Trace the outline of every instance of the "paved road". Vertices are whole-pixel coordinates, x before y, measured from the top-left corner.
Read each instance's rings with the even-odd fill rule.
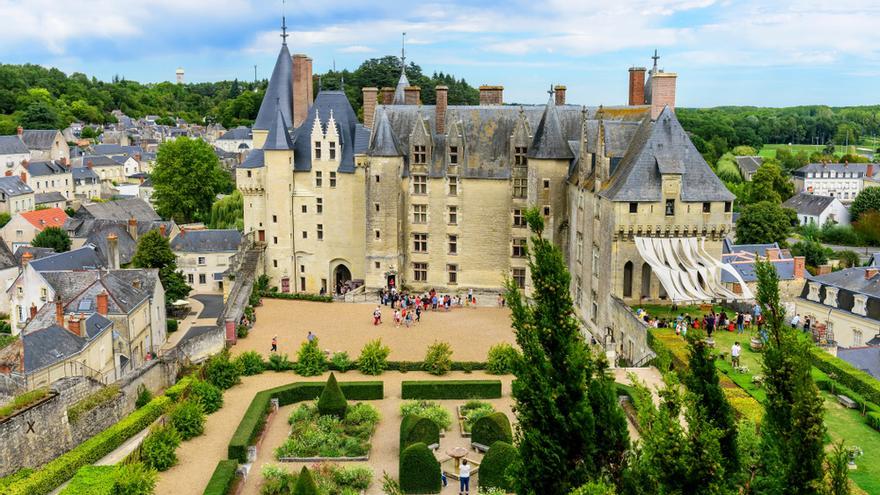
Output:
[[[191,297],[202,303],[203,307],[202,311],[198,316],[199,319],[209,318],[214,319],[218,318],[222,314],[223,308],[223,296],[219,294],[198,294]]]

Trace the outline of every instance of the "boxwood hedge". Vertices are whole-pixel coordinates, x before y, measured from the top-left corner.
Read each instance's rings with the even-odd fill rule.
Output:
[[[832,379],[864,397],[867,400],[876,404],[880,404],[880,382],[867,373],[856,368],[845,361],[819,349],[814,349],[812,353],[812,362],[814,366],[829,375],[833,375]]]
[[[471,441],[482,445],[489,446],[498,441],[512,443],[512,432],[510,423],[506,415],[501,412],[496,412],[480,418],[476,421],[471,429]]]
[[[501,397],[501,380],[431,380],[429,381],[402,381],[402,399],[488,399]]]
[[[416,443],[423,443],[427,445],[439,444],[439,428],[435,422],[427,418],[415,415],[409,414],[403,417],[400,427],[400,452],[402,452],[408,447]]]
[[[237,461],[233,459],[228,459],[219,461],[202,495],[226,495],[230,490],[234,482],[238,465]]]
[[[400,455],[400,467],[399,471],[400,487],[405,494],[420,494],[439,493],[441,488],[441,474],[440,465],[425,443],[415,443],[404,450]]]
[[[497,441],[491,445],[481,462],[479,472],[479,486],[488,488],[493,487],[508,491],[512,491],[513,488],[506,476],[506,472],[509,466],[515,462],[518,450],[509,443],[501,441]]]

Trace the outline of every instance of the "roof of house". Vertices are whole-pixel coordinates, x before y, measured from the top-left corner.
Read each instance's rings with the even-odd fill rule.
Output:
[[[93,312],[80,324],[85,336],[79,336],[60,326],[54,320],[46,326],[29,331],[25,331],[22,335],[25,371],[29,373],[52,365],[80,352],[93,340],[112,327],[112,322],[103,316]],[[54,318],[54,309],[52,304],[46,304],[37,315],[42,317],[42,313]],[[37,326],[29,323],[28,327]],[[41,322],[47,318],[40,318]]]
[[[745,283],[757,281],[756,267],[754,257],[750,259],[746,257],[734,255],[723,255],[721,260],[725,263],[729,263],[731,267],[739,273]],[[795,261],[790,258],[784,259],[771,260],[776,270],[779,280],[795,280]],[[725,283],[738,283],[739,281],[731,274],[725,270],[721,270],[721,281]]]
[[[340,154],[338,171],[342,173],[353,173],[355,169],[354,155],[366,152],[370,131],[360,123],[347,97],[343,91],[322,91],[318,94],[305,119],[293,133],[294,147],[294,170],[299,171],[311,171],[312,143],[311,138],[316,119],[320,122],[323,133],[329,132],[327,128],[331,115],[336,124],[336,129],[339,139]]]
[[[33,161],[28,163],[27,168],[28,173],[33,176],[44,176],[62,174],[70,173],[70,169],[62,163],[57,161]]]
[[[260,168],[264,166],[264,157],[263,150],[259,149],[255,149],[250,151],[245,159],[237,168]]]
[[[139,306],[152,295],[152,286],[136,288],[132,285],[130,276],[117,276],[118,271],[106,272],[102,270],[89,270],[85,271],[57,271],[40,273],[64,303],[66,312],[86,312],[93,311],[97,306],[97,296],[103,292],[108,293],[108,315],[128,314]]]
[[[880,267],[880,252],[875,252],[872,257],[870,264],[870,266],[879,267]]]
[[[817,195],[801,192],[785,201],[781,206],[793,209],[799,214],[804,215],[819,216],[838,199],[834,197]]]
[[[778,243],[758,244],[735,244],[727,238],[724,238],[722,246],[722,252],[726,254],[728,253],[747,252],[761,256],[765,258],[767,249],[780,249]]]
[[[30,152],[28,148],[17,135],[6,135],[4,136],[0,136],[0,155],[19,154],[26,154]]]
[[[45,209],[19,213],[23,218],[34,226],[37,230],[41,231],[47,227],[62,227],[68,218],[67,214],[61,208],[48,208]]]
[[[66,199],[60,192],[56,191],[50,191],[52,192],[40,193],[35,193],[35,204],[38,205],[61,202],[62,203],[66,203]]]
[[[837,353],[837,357],[847,362],[853,366],[869,374],[880,381],[880,347],[874,346],[872,347],[844,348],[838,348]]]
[[[87,155],[82,158],[82,166],[87,167],[90,165],[94,167],[117,167],[123,165],[109,156],[101,155]]]
[[[104,202],[84,204],[76,212],[75,217],[80,218],[91,218],[95,219],[127,221],[132,218],[141,221],[158,221],[162,219],[147,202],[139,198],[130,198]]]
[[[383,108],[379,108],[376,113],[376,123],[373,130],[368,150],[369,156],[377,156],[396,157],[404,155],[396,136],[392,128],[387,114]]]
[[[87,244],[80,248],[61,253],[56,253],[37,259],[32,260],[30,264],[37,272],[54,271],[95,269],[104,265],[98,257],[94,246]]]
[[[249,128],[244,126],[240,126],[226,132],[217,139],[220,140],[245,140],[252,139],[252,130]]]
[[[44,150],[50,150],[55,143],[55,139],[59,132],[58,130],[24,130],[21,137],[22,140],[29,149]]]
[[[18,261],[5,242],[2,242],[2,238],[0,238],[0,269],[5,269],[15,267],[20,265]]]
[[[873,168],[874,173],[880,172],[880,168],[872,164],[860,163],[810,163],[796,170],[793,174],[802,177],[805,173],[812,172],[853,172],[861,176],[866,176],[869,167]]]
[[[232,229],[225,230],[215,229],[207,230],[181,230],[180,233],[171,240],[170,246],[173,251],[202,253],[211,252],[232,252],[236,251],[241,243],[241,234],[238,230]]]
[[[18,265],[21,265],[21,258],[26,253],[31,253],[31,262],[41,258],[55,254],[54,248],[50,248],[27,246],[19,246],[13,254]]]
[[[8,196],[13,197],[21,195],[30,194],[34,192],[30,187],[17,176],[2,176],[0,179],[0,191],[4,192]]]
[[[277,110],[281,110],[285,122],[292,123],[292,59],[286,43],[283,43],[278,56],[256,119],[252,129],[267,130],[274,124]]]
[[[264,144],[262,150],[294,150],[294,145],[288,131],[289,127],[283,116],[282,110],[277,108],[273,123],[270,128]]]
[[[125,146],[117,144],[98,144],[93,147],[94,153],[97,155],[116,155],[123,154],[132,156],[139,153],[143,154],[144,150],[139,146]]]
[[[764,158],[760,156],[736,156],[735,159],[738,166],[744,175],[756,172],[757,170],[763,163]]]
[[[556,108],[555,101],[555,97],[551,94],[533,138],[532,144],[529,148],[528,153],[528,158],[547,159],[558,159],[569,160],[575,157],[567,140],[563,135],[563,131]]]
[[[837,299],[836,309],[852,313],[855,306],[855,295],[861,295],[866,296],[865,315],[860,315],[880,322],[880,272],[874,272],[872,276],[867,270],[878,270],[871,267],[854,267],[833,272],[823,275],[807,277],[810,282],[819,284],[819,302],[824,305],[826,295],[826,287],[837,287]],[[809,299],[810,284],[805,284],[800,296],[803,299]]]
[[[99,176],[90,168],[86,167],[75,167],[71,169],[72,175],[74,180],[84,180],[88,179],[99,180]]]

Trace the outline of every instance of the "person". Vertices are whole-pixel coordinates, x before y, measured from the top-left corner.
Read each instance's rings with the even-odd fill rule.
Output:
[[[742,312],[737,312],[736,319],[736,324],[737,334],[741,334],[743,333],[744,325],[744,319],[745,317]]]
[[[414,311],[410,310],[406,312],[405,319],[405,324],[408,329],[411,325],[413,321],[413,312]]]
[[[271,352],[277,352],[277,335],[273,336],[271,343]]]
[[[310,331],[309,330],[307,337],[307,339],[309,343],[313,342],[316,338],[316,336]]]
[[[751,332],[752,324],[752,316],[750,313],[745,313],[743,316],[744,324]]]
[[[794,328],[798,328],[798,327],[800,323],[800,314],[796,314],[792,319],[791,322],[791,326]]]
[[[373,323],[375,327],[381,323],[381,313],[380,306],[377,306],[373,313]]]
[[[394,322],[396,327],[399,327],[401,322],[401,314],[400,310],[396,309],[394,310],[393,316]]]
[[[804,333],[810,333],[811,327],[811,320],[810,316],[806,316],[804,320],[803,329]]]
[[[731,363],[734,368],[740,367],[740,362],[741,346],[737,340],[733,345],[731,349]]]
[[[469,494],[469,483],[471,467],[468,463],[467,459],[462,459],[459,468],[460,490],[460,495],[465,494]]]
[[[415,320],[416,322],[420,322],[421,312],[422,314],[422,309],[421,305],[417,305],[415,310],[416,316]]]

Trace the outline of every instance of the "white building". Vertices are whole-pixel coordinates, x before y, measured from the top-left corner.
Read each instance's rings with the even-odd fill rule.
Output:
[[[184,275],[188,284],[197,292],[223,292],[223,274],[229,267],[230,259],[237,251],[241,242],[241,233],[235,229],[225,230],[189,230],[181,229],[178,235],[171,240],[170,246],[177,258],[177,265]]]
[[[31,155],[28,148],[17,135],[11,135],[9,136],[0,136],[0,167],[2,167],[2,172],[0,175],[6,175],[7,172],[12,172],[15,167],[25,162],[30,161]]]
[[[801,192],[818,195],[835,197],[846,203],[852,202],[864,186],[864,180],[874,179],[876,174],[880,171],[880,167],[876,167],[872,164],[824,163],[811,163],[793,172],[796,192]]]
[[[850,214],[848,209],[838,198],[830,196],[825,196],[803,193],[799,193],[784,202],[782,206],[796,211],[799,223],[803,225],[813,224],[821,226],[828,222],[841,225],[850,225]]]
[[[216,140],[215,145],[218,148],[229,153],[238,153],[248,151],[253,148],[253,137],[251,129],[243,126],[239,126],[226,132]]]

